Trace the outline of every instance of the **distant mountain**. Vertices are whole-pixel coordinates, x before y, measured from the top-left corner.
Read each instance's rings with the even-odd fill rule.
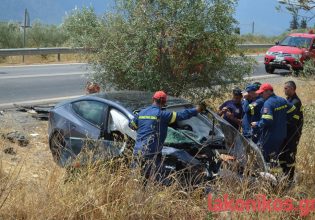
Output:
[[[40,19],[43,23],[54,24],[60,24],[67,13],[76,7],[80,8],[83,6],[93,6],[98,14],[101,14],[110,9],[114,4],[114,0],[1,0],[0,7],[0,21],[6,21],[10,20],[17,21],[23,21],[24,9],[27,8],[30,14],[31,20]],[[252,22],[255,22],[255,33],[270,35],[277,35],[283,32],[288,28],[291,17],[287,11],[277,12],[275,8],[277,4],[278,0],[240,0],[237,8],[235,17],[236,17],[240,24],[241,34],[252,32]]]

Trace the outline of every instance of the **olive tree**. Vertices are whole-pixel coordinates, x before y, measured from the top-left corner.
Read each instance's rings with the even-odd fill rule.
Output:
[[[22,33],[21,33],[19,25],[14,23],[0,22],[0,48],[13,48],[22,47],[23,43]]]
[[[62,27],[60,27],[53,25],[42,24],[40,21],[36,21],[32,23],[32,28],[29,29],[27,35],[27,46],[30,47],[52,47],[63,46],[67,39],[66,33],[65,32]]]
[[[72,42],[79,46],[93,47],[95,53],[91,57],[90,61],[94,68],[93,78],[105,88],[152,91],[162,89],[175,96],[184,95],[203,98],[208,97],[224,90],[232,83],[241,82],[246,75],[250,73],[253,66],[251,60],[243,56],[239,56],[237,45],[239,41],[238,34],[234,33],[237,23],[233,16],[236,1],[226,0],[117,0],[115,10],[100,17],[96,16],[92,8],[73,12],[65,21],[65,28],[69,33]]]

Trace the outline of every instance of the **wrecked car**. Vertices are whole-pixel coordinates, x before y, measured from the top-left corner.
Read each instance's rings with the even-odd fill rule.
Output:
[[[68,101],[57,104],[49,113],[49,146],[55,162],[63,167],[71,166],[76,160],[83,164],[85,152],[92,151],[92,160],[100,160],[122,156],[127,154],[131,155],[133,145],[137,133],[128,126],[130,120],[142,109],[152,104],[152,96],[151,92],[125,91],[123,92],[112,92],[84,96]],[[236,159],[230,163],[236,164],[237,173],[243,174],[249,170],[256,172],[266,172],[266,165],[260,151],[254,143],[247,140],[231,125],[212,111],[207,110],[207,112],[183,121],[176,122],[169,127],[167,137],[162,152],[165,169],[169,172],[189,172],[195,175],[201,175],[207,179],[212,179],[219,173],[222,161],[230,162],[225,157],[229,155]],[[170,111],[177,111],[192,107],[191,103],[181,98],[169,97],[166,108]]]

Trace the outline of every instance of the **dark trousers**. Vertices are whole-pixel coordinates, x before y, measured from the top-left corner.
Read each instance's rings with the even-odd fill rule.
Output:
[[[161,154],[157,154],[157,155],[146,157],[145,155],[141,160],[141,175],[145,177],[146,179],[157,180],[161,179],[162,172],[162,159]]]
[[[300,138],[300,132],[296,132],[294,133],[290,132],[282,145],[281,150],[279,156],[279,161],[283,171],[286,174],[284,175],[288,175],[289,180],[293,180],[295,169],[295,165],[297,149],[297,146],[299,142]]]
[[[138,156],[134,162],[135,166],[133,167],[140,167],[142,176],[145,177],[144,185],[146,185],[149,180],[151,181],[158,182],[164,185],[168,185],[167,175],[166,174],[163,165],[162,155],[160,154],[155,154],[157,155],[143,156]]]

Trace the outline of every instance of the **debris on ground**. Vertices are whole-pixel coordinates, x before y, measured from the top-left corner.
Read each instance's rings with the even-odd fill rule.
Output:
[[[39,134],[37,133],[33,133],[29,135],[33,137],[39,136]]]
[[[0,111],[0,115],[3,116],[4,115],[4,111]]]
[[[16,155],[16,153],[13,147],[5,147],[6,148],[2,151],[6,154],[13,155]]]
[[[13,131],[15,132],[10,132],[5,135],[3,135],[3,137],[9,140],[14,143],[18,143],[20,146],[24,147],[28,145],[29,144],[29,140],[25,137],[25,135],[17,131]]]
[[[49,111],[55,106],[51,105],[43,105],[25,106],[15,104],[14,107],[15,105],[17,111],[26,112],[32,115],[32,117],[37,119],[40,120],[48,120],[49,115]]]

